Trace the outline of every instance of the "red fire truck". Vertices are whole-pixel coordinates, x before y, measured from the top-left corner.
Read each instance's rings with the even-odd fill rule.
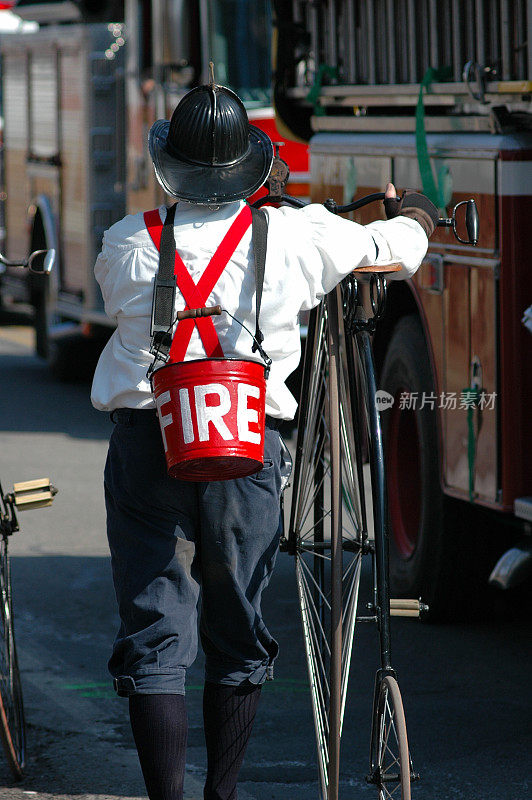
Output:
[[[59,263],[50,281],[26,280],[8,269],[0,278],[0,303],[28,303],[35,322],[37,352],[47,359],[58,376],[77,363],[80,373],[94,365],[94,356],[112,332],[92,270],[104,231],[126,214],[152,208],[164,201],[147,152],[147,132],[157,118],[168,118],[182,95],[192,86],[208,80],[210,59],[215,62],[215,80],[236,90],[245,102],[250,118],[276,141],[284,143],[283,153],[292,166],[290,192],[308,196],[308,145],[285,140],[277,128],[271,101],[271,9],[269,0],[113,0],[48,1],[18,0],[13,9],[20,18],[38,22],[35,31],[0,35],[1,73],[1,110],[4,144],[0,166],[0,249],[13,260],[35,249],[55,247]]]
[[[510,589],[531,573],[532,471],[529,463],[532,444],[532,336],[521,321],[532,300],[532,280],[528,236],[532,207],[532,3],[519,0],[325,0],[313,3],[296,0],[274,0],[277,48],[274,93],[276,110],[286,126],[311,144],[311,198],[346,203],[371,192],[381,191],[389,179],[400,189],[409,187],[426,192],[446,216],[457,202],[474,196],[480,213],[480,242],[474,250],[457,242],[449,229],[440,229],[431,239],[429,253],[413,281],[390,282],[386,317],[374,340],[381,389],[391,396],[383,414],[391,528],[392,594],[423,597],[435,612],[451,608],[453,598],[473,605],[473,590],[491,575],[491,584]],[[353,217],[365,223],[384,212],[371,206]]]

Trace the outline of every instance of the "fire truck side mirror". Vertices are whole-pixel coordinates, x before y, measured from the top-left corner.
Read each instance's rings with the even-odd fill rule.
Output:
[[[51,271],[55,262],[56,256],[56,250],[52,248],[48,250],[37,250],[31,253],[27,261],[27,266],[30,271],[36,274],[49,274]],[[44,255],[43,264],[41,268],[33,268],[33,262],[37,257]]]
[[[43,271],[46,275],[50,273],[54,265],[56,257],[56,252],[54,248],[50,248],[46,254],[43,265]]]

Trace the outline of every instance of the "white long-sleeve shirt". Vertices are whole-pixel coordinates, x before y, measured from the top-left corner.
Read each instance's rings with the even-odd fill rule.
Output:
[[[292,419],[298,405],[284,383],[297,367],[300,359],[300,336],[298,312],[312,308],[353,269],[373,264],[401,263],[402,271],[388,275],[388,279],[409,278],[414,274],[426,253],[428,240],[421,226],[415,221],[402,216],[362,226],[330,213],[322,205],[312,204],[302,209],[267,207],[268,223],[267,253],[260,319],[260,324],[264,337],[263,348],[272,360],[266,395],[266,413],[272,417]],[[149,351],[153,286],[159,263],[159,254],[146,228],[142,213],[127,216],[104,233],[102,250],[95,264],[95,274],[101,288],[107,314],[118,326],[100,356],[93,380],[91,399],[97,409],[107,411],[120,407],[145,409],[156,407],[146,372],[152,360]],[[213,209],[180,201],[176,209],[174,227],[176,247],[196,285],[231,224],[244,205],[241,200]],[[206,306],[220,305],[253,332],[255,328],[255,278],[250,226],[208,298]],[[258,353],[252,353],[252,337],[226,314],[212,318],[225,356],[261,361]],[[186,355],[186,360],[207,357],[195,325]],[[186,306],[178,287],[175,304],[176,312]],[[160,216],[163,221],[167,210],[161,205]]]

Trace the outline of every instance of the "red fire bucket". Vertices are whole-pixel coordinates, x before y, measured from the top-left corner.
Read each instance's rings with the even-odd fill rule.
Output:
[[[191,481],[224,480],[248,476],[263,468],[266,381],[264,365],[255,361],[228,359],[203,359],[169,364],[155,371],[151,378],[159,418],[169,474],[177,479]]]

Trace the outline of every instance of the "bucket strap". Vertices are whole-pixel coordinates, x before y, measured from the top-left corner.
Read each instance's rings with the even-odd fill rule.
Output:
[[[175,249],[174,222],[176,203],[168,208],[164,224],[158,236],[159,240],[160,259],[154,287],[152,305],[150,334],[152,338],[152,345],[151,352],[167,360],[172,340],[172,337],[168,330],[173,319],[176,289],[176,283],[174,275],[174,253]],[[160,217],[158,211],[156,211],[158,221],[160,224]]]
[[[261,354],[264,358],[261,346],[264,339],[264,335],[260,329],[260,325],[259,321],[262,295],[264,281],[267,246],[268,220],[266,215],[262,210],[251,207],[252,215],[252,238],[255,262],[256,305],[256,319],[255,340],[252,346],[252,352],[259,350]]]
[[[175,256],[174,261],[174,273],[176,282],[186,303],[186,308],[204,308],[209,296],[251,223],[251,209],[246,205],[234,221],[211,259],[199,281],[195,284],[173,242]],[[195,326],[196,326],[204,347],[207,357],[223,357],[223,352],[211,317],[197,317],[178,322],[169,353],[169,362],[183,361]],[[154,244],[161,254],[161,262],[164,258],[161,249],[161,236],[163,227],[158,209],[144,213],[145,224]],[[173,319],[169,318],[166,330],[171,327]]]

